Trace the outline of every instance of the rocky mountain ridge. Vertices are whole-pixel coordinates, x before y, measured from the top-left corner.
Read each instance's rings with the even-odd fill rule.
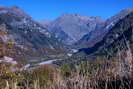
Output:
[[[1,6],[0,9],[0,32],[2,34],[0,38],[2,43],[4,42],[4,44],[8,44],[8,42],[14,46],[13,49],[17,49],[18,50],[14,51],[14,55],[20,53],[21,55],[30,56],[45,56],[58,54],[64,52],[61,50],[64,50],[63,47],[62,43],[55,37],[45,28],[39,23],[35,21],[22,10],[19,8],[15,6],[13,7],[5,7]],[[5,53],[4,56],[6,56]],[[16,53],[17,52],[19,53]]]
[[[77,14],[65,14],[61,16],[53,21],[51,21],[46,27],[46,24],[44,24],[45,27],[59,39],[62,41],[63,41],[63,43],[70,45],[71,45],[80,40],[83,36],[92,31],[95,30],[96,27],[98,27],[97,25],[105,22],[104,21],[104,20],[99,17],[90,17],[84,16]]]
[[[80,38],[80,41],[75,44],[82,47],[91,47],[98,42],[102,40],[104,36],[108,33],[109,30],[111,30],[111,28],[115,26],[116,23],[120,21],[120,20],[124,18],[132,12],[133,12],[133,8],[131,7],[126,9],[125,9],[121,11],[117,14],[106,20],[105,23],[104,22],[101,26],[100,24],[101,27],[97,28],[99,29],[96,29],[93,31],[84,36],[81,40]]]

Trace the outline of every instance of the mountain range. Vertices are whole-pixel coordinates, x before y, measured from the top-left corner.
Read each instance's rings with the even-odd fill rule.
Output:
[[[8,42],[12,43],[14,47],[13,49],[18,49],[18,53],[20,50],[20,53],[18,54],[24,55],[29,57],[30,56],[44,56],[48,55],[59,54],[59,52],[62,52],[63,45],[59,41],[57,38],[50,34],[50,32],[39,23],[36,21],[35,21],[22,10],[19,8],[15,6],[11,7],[5,7],[1,6],[0,9],[0,22],[1,34],[2,34],[0,38],[2,43],[8,43]],[[6,56],[5,54],[2,55]],[[4,33],[6,34],[3,34]]]
[[[133,12],[132,12],[126,16],[118,21],[107,33],[103,38],[102,40],[98,42],[92,47],[80,49],[80,51],[83,50],[89,55],[93,53],[99,54],[102,55],[108,54],[108,56],[113,56],[113,55],[118,53],[122,51],[123,50],[128,51],[126,50],[130,50],[132,54],[132,46],[133,38],[132,40],[133,35],[132,33],[133,29],[132,31],[133,27]]]
[[[78,43],[75,45],[79,45],[80,43],[80,47],[82,45],[84,47],[92,47],[94,44],[103,39],[103,38],[114,25],[115,27],[115,25],[118,21],[122,19],[128,15],[132,12],[133,12],[133,8],[128,8],[123,10],[117,14],[106,20],[104,24],[101,25],[104,25],[99,28],[97,28],[93,31],[92,31],[83,37],[82,36],[82,40],[81,38],[79,42],[78,40]]]
[[[112,17],[108,19],[103,19],[100,17],[95,17],[83,16],[79,14],[65,14],[52,21],[46,20],[48,21],[37,21],[33,20],[33,18],[28,15],[21,9],[16,6],[10,7],[8,7],[0,6],[0,41],[2,45],[1,49],[2,51],[0,54],[1,57],[5,56],[9,56],[15,58],[16,60],[20,59],[25,58],[28,60],[48,60],[50,59],[55,60],[53,59],[60,60],[68,60],[72,57],[81,53],[82,52],[86,53],[88,55],[103,55],[107,54],[111,56],[116,52],[120,51],[130,47],[130,44],[132,44],[132,24],[133,8],[128,8],[123,10],[119,13]],[[127,46],[128,43],[128,47]]]
[[[51,34],[53,34],[62,42],[67,45],[70,45],[74,47],[75,48],[91,47],[98,42],[103,39],[103,38],[107,33],[118,21],[126,16],[133,11],[133,8],[128,8],[123,10],[117,14],[113,16],[108,19],[101,19],[103,18],[96,16],[98,17],[93,17],[85,16],[77,14],[65,14],[52,21],[48,21],[48,20],[40,22],[43,26],[49,30]]]
[[[46,28],[60,40],[64,43],[68,45],[72,45],[77,42],[85,35],[88,33],[90,33],[90,32],[95,30],[97,26],[98,25],[99,25],[105,22],[106,21],[99,17],[90,17],[84,16],[77,14],[65,14],[61,16],[53,21],[50,21],[48,24],[48,21],[44,21],[42,22]]]

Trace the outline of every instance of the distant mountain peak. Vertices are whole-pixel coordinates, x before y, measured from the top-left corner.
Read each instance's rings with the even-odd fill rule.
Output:
[[[62,40],[66,45],[66,43],[69,44],[73,44],[79,40],[85,35],[96,28],[98,26],[96,25],[105,21],[100,17],[93,17],[85,16],[78,14],[64,14],[62,15],[53,21],[47,22],[48,21],[44,21],[44,23],[43,23],[46,28],[58,38]]]
[[[89,21],[96,20],[105,20],[103,19],[99,16],[94,17],[92,16],[86,16],[79,14],[70,14],[66,13],[68,14],[64,14],[60,16],[60,18],[64,18],[68,17],[75,18],[73,17],[78,18],[84,20],[91,20]]]
[[[6,34],[6,32],[8,33],[6,37],[5,35],[4,38],[0,38],[6,40],[10,38],[12,38],[16,47],[24,49],[27,49],[24,51],[31,51],[32,53],[33,49],[35,51],[43,52],[52,53],[56,48],[58,49],[62,48],[62,46],[60,42],[55,37],[50,34],[48,30],[39,23],[35,21],[21,9],[15,6],[11,7],[1,7],[0,10],[0,27],[2,28],[1,32],[3,29]],[[4,29],[5,27],[5,31]],[[1,33],[3,33],[2,31]]]
[[[51,20],[40,20],[42,21],[37,21],[40,23],[44,25],[47,25],[51,23],[53,21]]]
[[[78,18],[83,17],[85,18],[88,19],[90,18],[87,16],[82,15],[78,14],[70,14],[66,13],[68,14],[64,14],[59,17],[80,17]]]
[[[129,11],[133,11],[133,7],[130,7],[125,9],[122,11],[128,10]]]
[[[106,35],[109,30],[111,30],[111,28],[115,26],[117,22],[118,22],[122,19],[124,18],[132,12],[133,12],[133,7],[129,7],[131,8],[127,8],[121,11],[117,14],[106,20],[105,22],[103,21],[103,23],[100,23],[99,28],[97,28],[83,37],[82,38],[77,44],[79,44],[79,46],[84,47],[88,47],[86,46],[91,47],[98,42],[103,39],[104,35]],[[96,19],[100,19],[102,18],[96,17]],[[102,21],[103,20],[96,20],[98,21]],[[94,18],[93,16],[92,18]]]

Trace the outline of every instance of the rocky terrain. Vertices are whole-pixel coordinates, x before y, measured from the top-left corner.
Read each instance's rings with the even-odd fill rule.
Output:
[[[101,40],[102,40],[104,36],[108,33],[108,31],[112,29],[112,27],[114,27],[117,22],[125,17],[132,12],[133,12],[133,8],[129,8],[122,10],[122,11],[108,19],[103,23],[99,25],[99,27],[89,33],[83,37],[81,37],[83,38],[79,40],[81,41],[79,41],[74,45],[76,45],[81,48],[82,47],[91,47],[95,45],[93,44],[95,44]]]
[[[1,44],[5,45],[9,44],[12,45],[12,49],[10,53],[8,52],[10,51],[6,50],[8,48],[5,48],[5,51],[7,51],[7,54],[6,52],[0,55],[3,56],[9,56],[15,58],[16,56],[20,57],[21,54],[22,58],[16,58],[18,59],[16,60],[21,60],[26,58],[26,60],[38,58],[35,60],[39,60],[43,58],[44,57],[48,58],[53,56],[56,54],[60,55],[60,53],[63,54],[65,50],[64,51],[64,47],[62,44],[55,36],[51,35],[51,33],[39,23],[35,21],[22,10],[19,8],[15,6],[11,7],[7,7],[1,6],[0,9],[0,31],[1,37],[0,35]],[[4,50],[4,46],[3,48],[0,50]],[[10,54],[11,53],[13,54]]]
[[[88,33],[91,33],[89,32],[96,30],[94,29],[101,27],[99,26],[100,27],[96,26],[99,25],[105,22],[104,21],[102,18],[98,17],[90,17],[84,16],[77,14],[65,14],[56,19],[52,21],[51,21],[48,23],[44,21],[43,23],[46,28],[60,40],[64,43],[66,44],[67,42],[67,45],[71,45],[75,43],[81,39],[82,37]]]
[[[106,20],[104,20],[99,17],[90,17],[84,16],[77,14],[65,14],[56,19],[52,21],[48,21],[38,22],[34,20],[21,9],[15,6],[9,7],[0,6],[0,89],[132,89],[133,79],[132,81],[133,75],[133,27],[133,8],[129,8],[122,11],[116,15]]]
[[[117,50],[121,51],[123,49],[132,49],[132,27],[133,29],[132,24],[133,21],[132,20],[133,12],[130,13],[126,16],[118,21],[107,33],[100,42],[96,43],[93,47],[90,47],[90,51],[89,49],[87,53],[90,54],[97,51],[101,50],[100,52],[102,51],[107,52],[113,54],[111,53],[116,54],[114,53],[119,51]]]
[[[88,60],[95,59],[95,57],[100,57],[98,56],[102,57],[100,56],[105,57],[107,57],[106,60],[108,59],[112,59],[110,58],[120,56],[122,55],[122,59],[126,60],[128,65],[130,64],[128,64],[129,60],[126,57],[130,55],[132,55],[133,46],[132,45],[132,39],[133,41],[132,36],[133,36],[132,32],[133,26],[132,27],[133,21],[133,12],[130,12],[128,15],[120,19],[119,20],[119,21],[115,23],[117,24],[114,24],[108,31],[107,33],[102,36],[101,37],[99,41],[93,44],[93,46],[87,46],[89,47],[79,49],[78,52],[75,53],[72,57],[67,60],[57,62],[58,65],[67,63],[70,64],[80,64],[82,60],[83,61]]]

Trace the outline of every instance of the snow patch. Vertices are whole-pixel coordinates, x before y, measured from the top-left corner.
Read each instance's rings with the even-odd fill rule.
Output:
[[[107,28],[105,29],[109,29],[109,28],[114,26],[115,24],[113,22],[111,23],[105,27]]]
[[[22,23],[26,24],[27,22],[26,18],[23,18],[23,19]]]
[[[3,60],[0,60],[0,62],[4,62],[13,64],[17,64],[16,60],[15,62],[14,59],[10,57],[5,56],[1,59]]]
[[[69,53],[67,55],[70,57],[73,55]]]
[[[75,53],[79,51],[75,49],[71,49],[73,53]]]

